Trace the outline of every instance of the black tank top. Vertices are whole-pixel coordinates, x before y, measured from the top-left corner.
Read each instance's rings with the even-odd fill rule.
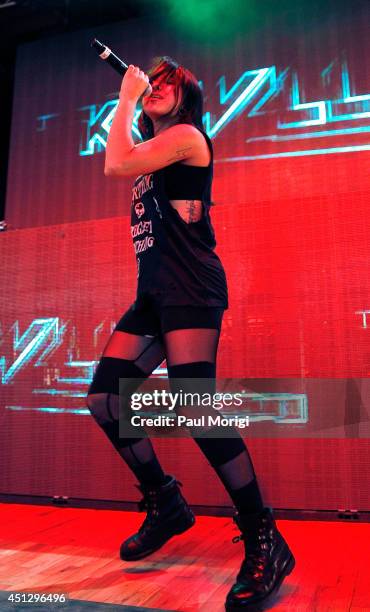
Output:
[[[184,183],[179,182],[178,186],[172,183],[174,189],[170,198],[165,188],[170,184],[171,166],[179,166],[177,163],[154,172],[137,177],[133,187],[131,211],[131,234],[133,239],[138,271],[138,279],[136,303],[147,294],[155,296],[163,306],[177,305],[214,306],[228,308],[228,293],[225,273],[221,262],[214,250],[216,243],[215,236],[210,217],[211,190],[213,174],[213,150],[211,141],[206,133],[200,130],[206,139],[211,152],[211,162],[207,168],[197,168],[203,176],[202,193],[192,190],[199,188],[200,179],[185,189]],[[203,214],[200,221],[187,224],[170,203],[168,199],[187,199],[202,199],[203,207]],[[194,166],[182,166],[193,170],[175,170],[175,175],[185,174],[195,176]]]
[[[209,173],[209,165],[205,167],[199,167],[190,165],[186,165],[180,162],[177,162],[168,166],[163,169],[164,183],[165,190],[167,197],[171,200],[191,199],[202,200],[203,193],[207,185]]]

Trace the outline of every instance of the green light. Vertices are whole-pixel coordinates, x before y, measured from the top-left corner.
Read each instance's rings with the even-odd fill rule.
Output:
[[[228,41],[238,33],[242,33],[251,26],[255,26],[259,18],[256,7],[255,0],[232,0],[232,2],[225,2],[225,0],[162,0],[168,19],[178,31],[190,38],[218,45]]]

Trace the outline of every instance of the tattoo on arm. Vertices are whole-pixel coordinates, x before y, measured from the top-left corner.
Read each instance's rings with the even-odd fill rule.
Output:
[[[176,151],[176,155],[173,157],[167,160],[169,163],[173,163],[182,159],[189,157],[190,152],[192,148],[193,147],[186,147],[188,148],[179,149]]]

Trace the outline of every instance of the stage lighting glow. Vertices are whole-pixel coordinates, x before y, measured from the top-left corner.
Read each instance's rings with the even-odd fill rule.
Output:
[[[246,27],[256,23],[259,17],[255,4],[252,0],[233,0],[232,5],[222,0],[189,0],[185,2],[182,0],[162,0],[162,4],[167,12],[169,19],[179,31],[186,33],[190,37],[194,39],[202,40],[219,45],[229,40],[239,32],[245,30]]]

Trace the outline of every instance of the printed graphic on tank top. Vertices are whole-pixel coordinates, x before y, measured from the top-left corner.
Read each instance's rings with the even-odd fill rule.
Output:
[[[146,294],[150,294],[159,299],[162,306],[178,305],[213,306],[228,308],[228,293],[225,273],[221,261],[214,251],[216,240],[209,213],[213,172],[213,153],[212,144],[207,134],[202,131],[209,145],[211,158],[202,199],[203,213],[199,221],[186,223],[170,203],[165,187],[165,176],[166,168],[137,177],[132,190],[131,217],[131,231],[137,264],[137,301]]]

